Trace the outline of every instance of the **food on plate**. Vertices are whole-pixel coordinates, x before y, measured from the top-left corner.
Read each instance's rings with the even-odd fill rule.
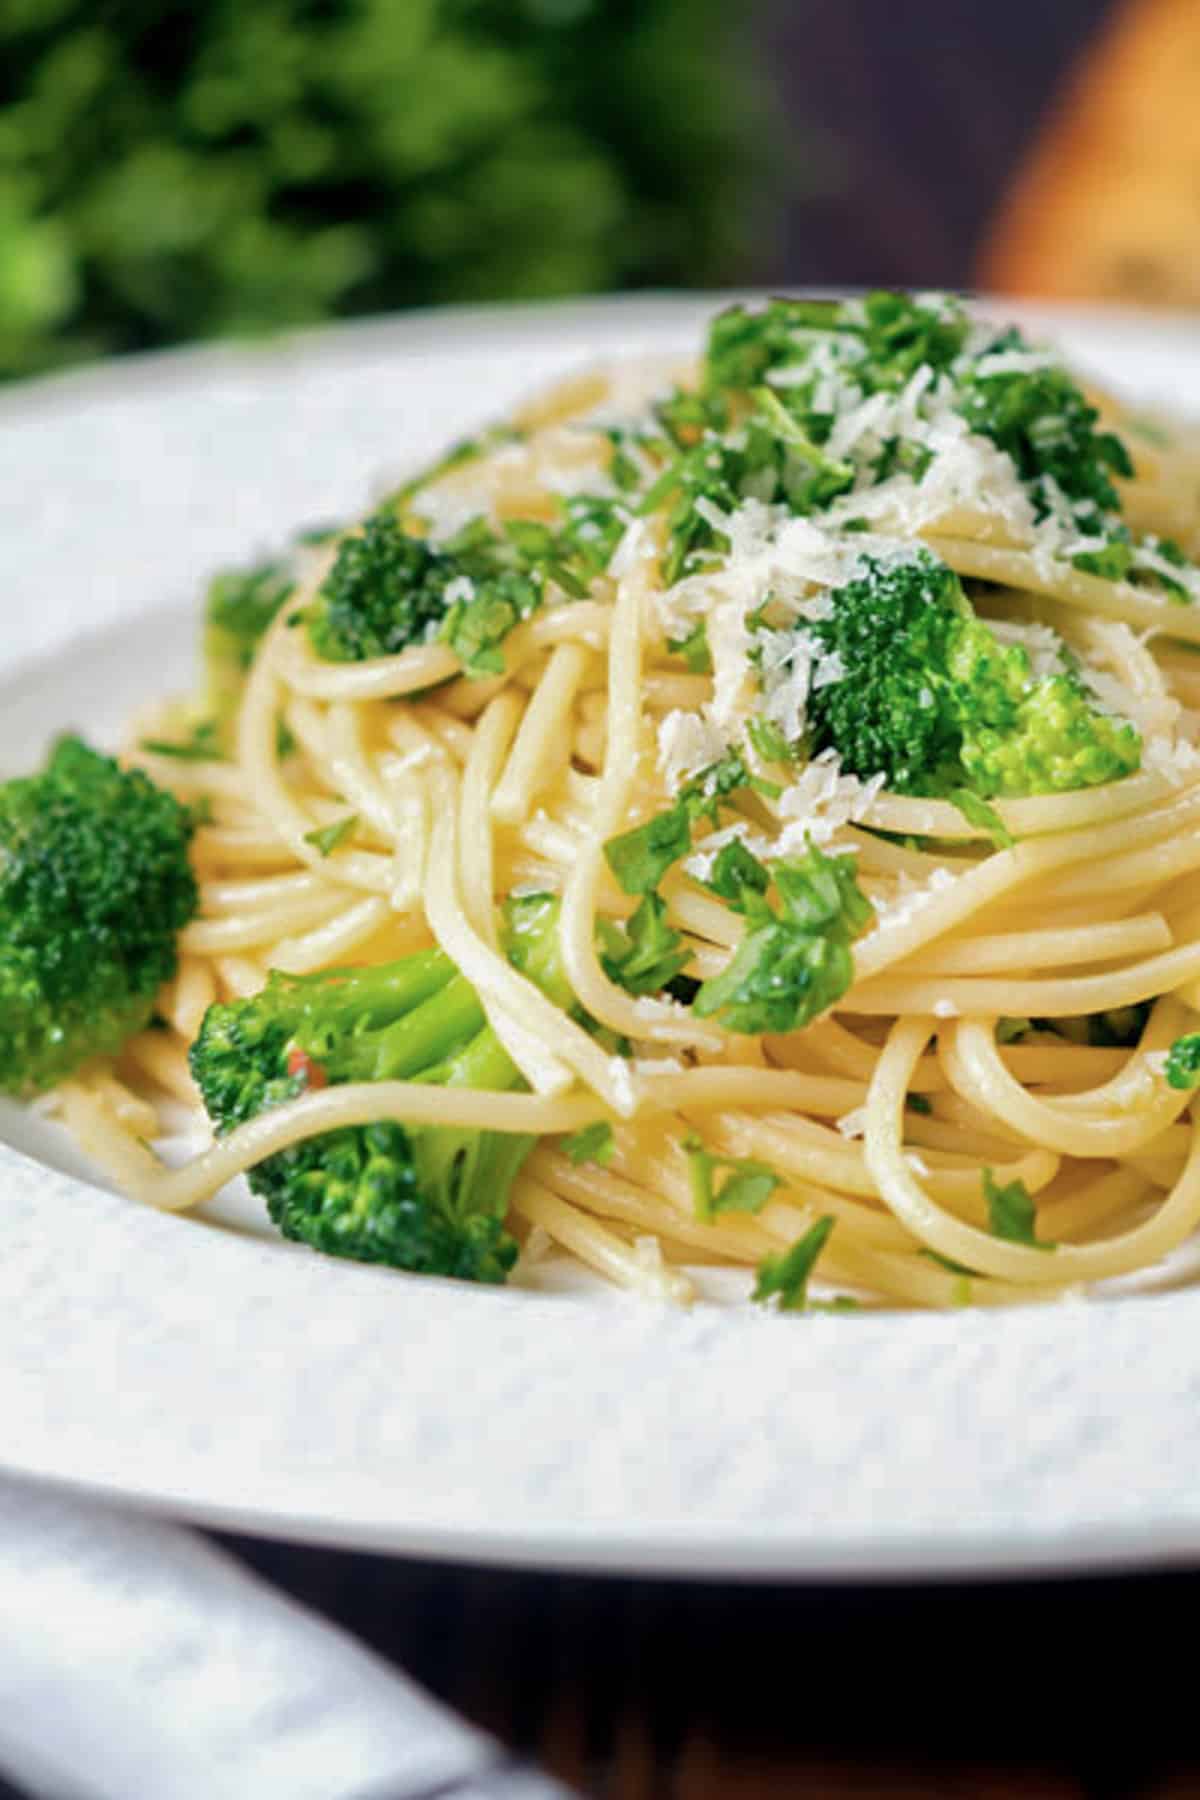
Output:
[[[1185,427],[1084,389],[1055,353],[945,295],[880,293],[849,300],[779,299],[720,312],[696,362],[639,359],[572,377],[415,475],[353,524],[305,533],[262,564],[217,576],[203,605],[204,680],[196,701],[150,697],[115,765],[70,740],[1,803],[11,1091],[43,1091],[90,1156],[134,1196],[184,1211],[244,1172],[282,1233],[325,1253],[493,1283],[557,1251],[640,1293],[686,1301],[712,1268],[742,1271],[741,1291],[775,1310],[988,1304],[1047,1299],[1166,1262],[1200,1223],[1200,1147],[1191,1112],[1200,1075],[1200,447]],[[206,1120],[213,1143],[172,1167],[150,1145]]]

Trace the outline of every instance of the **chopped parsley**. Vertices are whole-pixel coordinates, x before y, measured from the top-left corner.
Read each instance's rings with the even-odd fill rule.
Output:
[[[327,857],[354,832],[359,822],[359,815],[351,814],[324,827],[320,827],[304,834],[304,841],[315,847],[323,857]]]
[[[668,639],[667,647],[670,652],[681,657],[692,674],[711,674],[713,665],[708,642],[706,621],[701,617],[687,633],[678,638]]]
[[[710,1223],[722,1212],[759,1213],[783,1181],[770,1166],[760,1161],[726,1157],[708,1150],[697,1136],[690,1135],[683,1140],[695,1217],[699,1222]]]
[[[225,760],[220,741],[218,724],[210,719],[197,723],[186,737],[179,739],[144,738],[138,746],[145,752],[181,761],[195,761],[200,762]]]
[[[948,793],[947,798],[970,826],[986,832],[996,850],[1011,849],[1016,841],[997,811],[969,788],[955,788]]]
[[[1035,1234],[1036,1207],[1023,1182],[1018,1179],[1004,1186],[997,1184],[990,1168],[985,1168],[983,1175],[983,1190],[988,1209],[989,1228],[992,1236],[1046,1252],[1054,1251],[1055,1245],[1038,1240]]]
[[[602,968],[610,980],[635,996],[646,996],[658,993],[678,977],[691,959],[691,952],[668,922],[666,902],[655,892],[646,892],[624,925],[602,918],[597,921],[597,936]]]
[[[578,1166],[589,1162],[604,1167],[610,1163],[614,1154],[615,1144],[612,1126],[608,1121],[598,1120],[559,1140],[558,1148],[566,1154],[572,1164]]]
[[[832,1215],[824,1215],[787,1251],[766,1256],[759,1265],[752,1299],[772,1305],[783,1311],[805,1310],[808,1285],[816,1264],[834,1227],[835,1220]]]
[[[854,970],[851,944],[875,914],[858,886],[854,856],[829,857],[812,845],[803,857],[779,860],[771,866],[778,903],[775,907],[757,887],[742,886],[737,905],[748,921],[746,934],[724,971],[701,984],[692,1006],[698,1017],[712,1017],[731,1032],[756,1035],[797,1031],[835,1003],[852,985]]]

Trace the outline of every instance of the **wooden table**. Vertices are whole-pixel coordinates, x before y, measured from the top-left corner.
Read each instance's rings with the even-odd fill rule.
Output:
[[[884,1796],[888,1800],[1126,1800],[1177,1800],[1200,1795],[1197,1677],[1189,1630],[1200,1601],[1200,1576],[1189,1574],[987,1585],[747,1586],[517,1574],[228,1539],[222,1540],[262,1574],[364,1639],[452,1705],[593,1800],[772,1800],[776,1796]]]

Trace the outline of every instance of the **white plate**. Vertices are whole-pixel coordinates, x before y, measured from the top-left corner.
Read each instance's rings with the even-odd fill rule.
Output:
[[[705,1306],[677,1315],[614,1295],[479,1291],[316,1258],[252,1230],[164,1218],[91,1185],[54,1131],[11,1105],[0,1116],[0,1269],[0,1465],[228,1526],[345,1544],[529,1564],[718,1575],[862,1575],[1022,1571],[1189,1560],[1200,1554],[1200,1291],[999,1313],[793,1318]],[[185,351],[0,392],[0,594],[0,768],[26,766],[52,729],[75,723],[103,735],[134,702],[188,677],[193,619],[181,609],[210,565],[266,547],[296,524],[346,514],[387,477],[547,377],[600,353],[687,346],[710,302],[660,299],[413,317],[293,339],[273,349]],[[1054,328],[1084,365],[1135,391],[1200,407],[1200,330],[1130,315],[1058,315]]]

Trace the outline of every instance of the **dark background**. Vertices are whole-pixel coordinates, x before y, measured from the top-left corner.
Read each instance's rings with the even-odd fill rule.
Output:
[[[259,1571],[361,1635],[454,1705],[595,1800],[843,1800],[1008,1800],[1179,1800],[1200,1794],[1195,1671],[1187,1629],[1200,1601],[1200,1578],[1189,1574],[1037,1583],[851,1586],[705,1584],[521,1575],[228,1540]]]
[[[1155,10],[1151,0],[743,0],[220,0],[4,0],[0,5],[0,377],[195,337],[263,332],[417,304],[523,298],[647,286],[850,284],[968,285],[989,222],[1072,77],[1112,20]]]
[[[1010,178],[1073,67],[1114,7],[1106,0],[1006,0],[992,6],[957,0],[787,0],[765,10],[757,31],[759,63],[777,99],[787,143],[780,162],[782,203],[773,233],[758,249],[754,274],[768,284],[884,284],[963,287],[969,284],[979,243]]]

